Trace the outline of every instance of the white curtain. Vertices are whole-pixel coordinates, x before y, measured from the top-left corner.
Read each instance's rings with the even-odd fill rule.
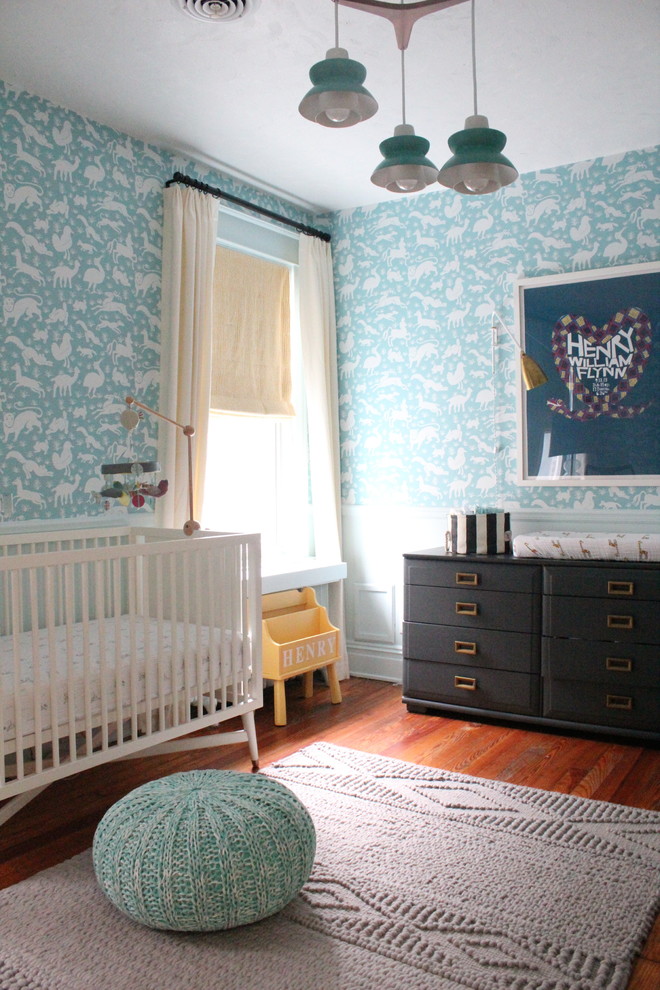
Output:
[[[330,244],[312,236],[301,234],[299,249],[299,285],[303,364],[309,435],[311,488],[313,507],[313,527],[316,557],[338,561],[342,559],[337,367],[333,272]],[[343,583],[329,585],[329,609],[332,620],[340,627],[344,644],[344,614]],[[339,677],[347,677],[349,673],[345,644],[343,658],[338,667]]]
[[[160,412],[182,424],[194,426],[193,453],[194,517],[200,519],[203,499],[207,441],[210,386],[214,272],[218,203],[214,197],[191,188],[175,186],[164,189],[161,382]],[[189,517],[188,496],[188,457],[187,442],[181,430],[161,421],[158,434],[164,478],[169,480],[169,493],[157,501],[157,521],[159,525],[180,528]]]

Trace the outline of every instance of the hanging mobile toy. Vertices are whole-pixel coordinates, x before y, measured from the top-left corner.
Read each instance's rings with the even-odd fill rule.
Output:
[[[135,507],[140,508],[145,504],[145,495],[154,498],[163,496],[168,491],[168,482],[164,479],[157,485],[144,482],[139,479],[144,474],[154,474],[161,470],[160,463],[153,461],[136,461],[111,464],[102,464],[101,473],[106,476],[120,475],[124,476],[124,481],[114,480],[112,484],[102,489],[99,495],[103,498],[109,498],[118,499],[120,504],[125,505],[132,503]]]
[[[133,504],[137,509],[144,505],[146,497],[159,498],[166,494],[169,486],[167,480],[163,479],[158,484],[141,481],[140,477],[144,474],[153,474],[161,470],[159,462],[135,461],[116,464],[105,464],[100,467],[103,475],[124,475],[124,481],[115,480],[111,485],[104,488],[96,497],[108,499],[115,498],[123,505]],[[184,425],[143,404],[133,397],[127,396],[125,400],[127,408],[120,414],[120,422],[128,431],[132,431],[139,423],[142,415],[135,407],[148,412],[182,430],[187,442],[188,493],[189,519],[184,523],[183,530],[187,536],[191,536],[200,528],[200,524],[194,518],[194,504],[192,458],[192,438],[196,432],[192,425]]]

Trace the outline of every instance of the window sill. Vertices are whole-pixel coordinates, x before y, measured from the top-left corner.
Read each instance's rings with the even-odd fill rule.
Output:
[[[316,558],[306,558],[295,560],[280,559],[270,560],[263,560],[262,565],[262,593],[264,594],[308,586],[318,586],[336,582],[345,578],[347,573],[347,566],[345,562],[322,561]]]

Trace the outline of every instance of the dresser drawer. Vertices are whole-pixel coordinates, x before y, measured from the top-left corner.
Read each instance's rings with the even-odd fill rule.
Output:
[[[576,597],[550,596],[545,595],[543,605],[543,635],[570,638],[594,639],[602,641],[655,644],[660,643],[660,608],[643,601],[588,599]]]
[[[404,617],[407,621],[450,625],[473,629],[494,629],[534,633],[538,632],[540,627],[540,597],[523,594],[452,588],[417,586],[406,586],[404,597]]]
[[[660,601],[660,568],[646,570],[642,568],[575,566],[545,566],[543,582],[545,594],[561,596],[596,598],[604,598],[614,602],[624,602],[636,600],[647,601]]]
[[[539,669],[539,637],[531,634],[518,632],[504,632],[496,630],[476,630],[467,637],[465,628],[454,626],[446,626],[423,623],[403,622],[403,656],[411,659],[514,671],[537,673]]]
[[[464,590],[469,589],[531,593],[540,592],[542,583],[542,568],[533,566],[517,566],[508,559],[508,563],[480,563],[468,555],[459,560],[454,556],[432,560],[405,559],[405,579],[407,584],[416,585],[439,586]]]
[[[635,687],[629,690],[622,687],[615,690],[602,684],[570,680],[544,680],[544,694],[543,715],[547,717],[595,725],[655,732],[660,732],[660,690],[646,687]]]
[[[539,678],[535,675],[483,668],[468,668],[458,665],[412,660],[405,660],[403,690],[406,700],[431,701],[464,707],[531,715],[539,714]]]
[[[543,676],[550,679],[584,681],[599,683],[609,689],[613,688],[624,692],[630,688],[647,687],[655,689],[660,687],[660,651],[657,647],[637,644],[626,645],[575,640],[557,640],[544,638],[542,644],[542,662]]]

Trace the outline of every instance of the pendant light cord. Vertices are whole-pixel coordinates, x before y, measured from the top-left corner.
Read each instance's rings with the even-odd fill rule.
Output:
[[[405,90],[405,46],[401,48],[401,91],[402,113],[402,124],[406,125],[406,113]],[[404,6],[404,0],[400,0],[401,5]]]
[[[472,55],[472,69],[473,91],[474,115],[478,115],[477,102],[477,84],[476,61],[475,18],[475,0],[471,0],[471,33]]]
[[[338,0],[334,0],[335,8],[335,48],[339,48],[339,36],[338,15],[339,5]]]

